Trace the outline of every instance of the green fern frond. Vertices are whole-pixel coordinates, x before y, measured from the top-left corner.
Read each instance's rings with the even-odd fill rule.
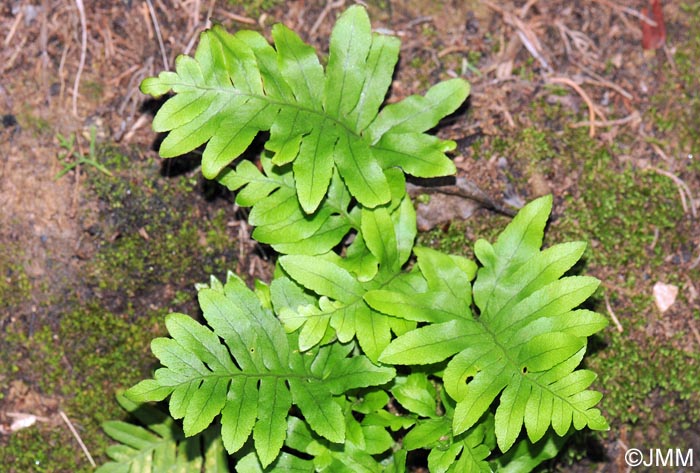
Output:
[[[203,472],[221,473],[228,472],[227,459],[221,440],[219,427],[214,425],[198,435],[186,438],[180,427],[165,412],[145,404],[138,404],[119,394],[117,398],[120,405],[134,416],[143,426],[120,421],[108,421],[103,424],[104,432],[120,444],[108,447],[106,453],[113,461],[108,462],[97,468],[96,473],[132,473]]]
[[[337,172],[333,175],[324,204],[312,214],[305,213],[298,201],[292,175],[291,166],[273,166],[270,157],[261,157],[262,171],[249,161],[241,161],[235,170],[226,168],[216,179],[231,190],[238,191],[235,203],[247,207],[252,207],[248,220],[250,224],[256,227],[252,235],[257,241],[271,245],[279,253],[320,254],[328,252],[341,241],[351,228],[359,226],[359,219],[350,211],[351,197]]]
[[[401,268],[409,258],[416,232],[414,209],[409,197],[404,194],[393,213],[391,208],[362,209],[360,217],[361,238],[357,238],[349,252],[350,257],[344,259],[331,252],[320,256],[294,255],[282,256],[279,261],[286,274],[298,284],[320,296],[318,302],[280,309],[280,317],[288,330],[293,331],[303,326],[299,335],[299,348],[304,351],[317,345],[331,332],[344,344],[356,337],[365,354],[375,363],[391,339],[391,332],[401,334],[415,327],[414,323],[376,311],[362,299],[367,291],[383,288],[396,288],[410,285],[411,275],[401,273]]]
[[[551,209],[551,197],[543,197],[524,207],[504,231],[493,246],[482,240],[476,243],[475,252],[483,266],[477,272],[473,288],[474,302],[479,314],[473,313],[469,281],[474,277],[475,265],[463,258],[451,257],[429,250],[417,249],[418,263],[429,290],[421,294],[383,290],[371,291],[364,296],[371,307],[388,314],[431,323],[394,339],[380,357],[380,361],[393,364],[422,364],[436,362],[451,358],[443,375],[446,391],[457,402],[452,429],[458,434],[472,428],[500,394],[495,420],[495,429],[499,447],[505,453],[513,444],[524,424],[531,442],[539,441],[551,426],[557,434],[564,435],[572,424],[577,430],[587,426],[597,431],[609,428],[596,406],[602,395],[587,389],[596,377],[588,370],[575,370],[585,353],[586,337],[602,329],[608,322],[601,315],[585,310],[573,310],[595,291],[599,282],[592,277],[562,276],[581,256],[584,250],[583,243],[562,244],[540,251],[544,228]]]
[[[172,338],[157,338],[152,343],[152,350],[164,367],[156,370],[154,379],[144,380],[125,393],[136,402],[159,401],[169,396],[170,414],[176,419],[183,419],[184,435],[193,436],[204,430],[220,415],[221,431],[224,446],[229,453],[237,452],[252,434],[259,461],[265,468],[277,458],[285,438],[290,407],[295,404],[315,432],[332,442],[344,442],[346,437],[344,418],[336,399],[352,389],[385,383],[394,376],[394,369],[374,366],[365,356],[346,357],[353,349],[351,344],[326,346],[303,354],[293,348],[298,344],[295,336],[287,335],[272,311],[235,275],[230,274],[226,285],[216,282],[209,287],[199,287],[199,301],[205,318],[212,330],[183,314],[170,314],[166,319],[166,326]]]
[[[380,110],[391,81],[399,50],[399,39],[372,33],[365,8],[354,6],[345,11],[338,20],[331,36],[328,63],[324,71],[314,50],[286,27],[277,24],[272,31],[274,48],[258,33],[244,30],[231,36],[218,26],[202,33],[194,58],[179,56],[175,72],[165,72],[142,83],[142,92],[156,96],[172,91],[177,94],[166,102],[155,117],[153,126],[156,131],[170,132],[161,145],[160,153],[164,158],[183,154],[207,142],[202,159],[202,173],[209,178],[215,178],[248,147],[259,131],[269,130],[270,137],[265,146],[273,154],[272,163],[280,166],[292,162],[297,197],[305,213],[313,213],[325,196],[335,169],[343,179],[351,194],[364,206],[372,208],[388,202],[391,197],[385,170],[398,165],[415,176],[430,177],[454,173],[454,166],[444,153],[456,147],[454,142],[440,140],[423,133],[461,105],[469,93],[469,85],[461,79],[448,80],[430,89],[424,97],[414,96]]]
[[[354,421],[353,438],[347,440],[342,449],[334,448],[326,442],[314,435],[308,428],[304,422],[298,419],[293,423],[290,418],[290,430],[288,434],[288,447],[313,457],[314,471],[332,473],[355,473],[359,472],[368,473],[401,473],[405,471],[406,451],[390,452],[394,440],[382,427],[362,425]],[[384,462],[377,461],[376,456],[386,457]]]

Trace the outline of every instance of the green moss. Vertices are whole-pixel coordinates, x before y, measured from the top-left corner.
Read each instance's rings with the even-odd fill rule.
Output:
[[[117,154],[107,159],[112,161],[115,177],[94,174],[91,184],[95,192],[109,212],[109,217],[101,229],[102,234],[114,241],[104,241],[101,250],[89,269],[91,283],[104,298],[116,298],[115,307],[126,304],[125,299],[131,299],[163,286],[177,290],[189,288],[194,299],[192,284],[201,280],[206,280],[211,273],[223,274],[226,270],[234,268],[234,247],[231,243],[231,236],[226,226],[227,216],[224,208],[202,210],[200,206],[212,207],[198,191],[198,180],[185,176],[167,179],[156,174],[157,161],[151,161],[121,169],[121,158]],[[169,304],[161,296],[154,296],[154,304]]]
[[[423,59],[419,56],[415,56],[410,60],[409,65],[412,68],[417,69],[421,69],[425,63]]]
[[[528,127],[521,130],[518,134],[512,146],[513,155],[519,159],[527,159],[535,162],[539,162],[547,159],[551,159],[555,154],[549,142],[548,133],[533,127]]]
[[[644,336],[637,337],[640,342],[630,343],[628,335],[609,336],[609,345],[590,360],[589,366],[600,375],[598,383],[604,393],[602,407],[608,418],[618,425],[622,423],[630,425],[633,431],[644,432],[654,429],[659,436],[648,436],[647,445],[634,445],[638,447],[657,447],[661,445],[672,445],[678,448],[693,448],[683,436],[685,431],[700,422],[700,378],[696,375],[700,368],[700,354],[674,347],[685,334],[678,334],[670,341],[646,340]]]
[[[111,442],[101,431],[104,420],[125,418],[125,414],[115,401],[115,393],[150,375],[157,364],[149,349],[152,339],[164,334],[163,318],[169,310],[197,314],[194,283],[207,280],[211,272],[222,277],[227,269],[235,269],[234,253],[238,250],[226,225],[233,209],[225,199],[207,203],[198,181],[187,176],[168,178],[160,176],[160,160],[136,160],[115,148],[97,149],[97,158],[114,173],[111,177],[93,169],[86,169],[92,200],[99,199],[99,212],[86,222],[95,252],[65,290],[51,296],[40,309],[46,317],[37,318],[32,330],[21,324],[10,325],[3,339],[5,353],[9,354],[0,366],[0,380],[19,380],[43,398],[55,400],[75,425],[98,464],[105,461],[104,450]],[[85,472],[93,470],[66,426],[39,423],[0,441],[0,464],[13,466],[15,472],[36,471],[58,471]],[[0,301],[9,311],[27,299],[33,289],[18,260],[15,248],[0,248]]]
[[[240,8],[244,11],[246,15],[253,17],[257,17],[264,11],[270,10],[282,4],[284,0],[228,0],[229,5]]]
[[[59,406],[77,427],[89,450],[100,460],[109,441],[101,432],[101,424],[105,420],[124,417],[114,398],[114,393],[131,385],[150,373],[151,360],[145,363],[134,360],[150,360],[149,349],[151,339],[162,334],[163,311],[156,311],[135,317],[132,313],[115,314],[106,311],[100,305],[91,304],[62,314],[56,326],[44,325],[30,336],[13,331],[7,333],[6,341],[22,367],[15,376],[28,381],[38,393],[49,398],[61,400]],[[63,425],[48,428],[40,423],[35,427],[28,428],[11,437],[8,444],[0,450],[0,461],[5,465],[12,465],[19,471],[87,471],[89,466],[73,437]]]
[[[697,73],[697,65],[700,61],[700,35],[697,29],[691,26],[700,23],[700,7],[694,2],[682,6],[687,27],[679,29],[680,37],[676,40],[674,57],[675,67],[667,66],[663,72],[664,81],[661,88],[651,99],[652,106],[647,113],[663,137],[665,150],[673,149],[675,153],[681,156],[691,154],[695,156],[690,168],[700,172],[700,163],[698,159],[700,155],[700,97],[697,92],[700,88],[700,78]]]
[[[33,137],[47,137],[53,135],[53,129],[50,121],[38,114],[37,109],[28,104],[24,103],[17,115],[17,119],[22,129],[31,130]]]
[[[593,158],[584,162],[584,169],[579,181],[580,195],[566,197],[566,210],[562,219],[557,226],[573,237],[582,238],[590,242],[590,249],[587,255],[589,265],[598,267],[617,268],[653,269],[661,265],[670,248],[677,248],[683,243],[681,235],[677,230],[684,220],[684,215],[674,183],[668,178],[650,171],[641,170],[630,165],[616,163],[607,150],[599,147]]]
[[[505,227],[510,219],[506,216],[493,215],[486,218],[473,218],[468,221],[453,221],[446,227],[437,227],[427,232],[423,232],[418,235],[417,245],[430,247],[446,253],[461,255],[469,258],[474,259],[473,246],[478,239],[483,238],[490,242],[494,242],[498,235]]]
[[[9,473],[16,473],[33,472],[37,473],[72,472],[78,473],[93,471],[81,451],[77,443],[64,426],[59,425],[50,427],[39,424],[37,426],[21,430],[8,437],[7,442],[0,450],[0,458]]]
[[[32,290],[32,284],[24,268],[22,261],[23,259],[21,247],[18,245],[2,245],[0,248],[0,313],[8,313],[10,309],[24,301],[28,300]]]
[[[82,90],[90,100],[97,101],[101,98],[104,92],[104,86],[102,82],[86,80],[82,85]]]

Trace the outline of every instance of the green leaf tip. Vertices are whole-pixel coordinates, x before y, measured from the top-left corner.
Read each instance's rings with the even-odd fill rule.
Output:
[[[431,88],[424,97],[414,96],[380,110],[390,85],[399,50],[398,38],[373,33],[365,7],[357,5],[346,10],[339,18],[331,34],[328,61],[324,71],[314,50],[295,33],[282,25],[274,25],[272,32],[274,48],[257,32],[241,31],[231,35],[218,25],[202,33],[194,57],[179,56],[174,70],[142,81],[141,91],[159,97],[170,91],[176,93],[159,110],[154,120],[154,130],[169,133],[161,145],[160,154],[166,158],[186,153],[206,143],[202,158],[202,171],[205,177],[214,179],[245,151],[261,130],[271,132],[266,146],[276,164],[293,163],[295,195],[306,214],[314,214],[327,194],[334,170],[339,173],[352,196],[365,207],[372,208],[388,203],[391,197],[386,171],[394,166],[421,177],[432,177],[454,173],[455,167],[444,153],[454,148],[454,144],[423,134],[463,103],[469,92],[469,84],[461,79],[448,80]]]

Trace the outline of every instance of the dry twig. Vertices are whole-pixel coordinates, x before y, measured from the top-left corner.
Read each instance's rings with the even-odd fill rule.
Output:
[[[16,32],[18,26],[22,19],[24,15],[22,10],[20,10],[15,19],[9,31],[4,40],[3,45],[6,49],[10,43]]]
[[[692,317],[688,319],[688,324],[691,330],[692,331],[696,341],[700,347],[700,333],[696,327],[695,325],[695,321]]]
[[[634,111],[629,115],[620,119],[608,120],[603,121],[595,120],[593,122],[588,121],[588,120],[569,125],[573,128],[576,128],[585,126],[589,126],[593,123],[596,127],[605,127],[616,126],[625,124],[630,123],[641,120],[641,118],[638,112]]]
[[[587,104],[589,111],[589,137],[595,137],[595,118],[597,114],[603,121],[607,120],[594,104],[590,98],[578,84],[571,79],[564,77],[551,77],[546,80],[550,83],[555,83],[567,85],[576,91]]]
[[[618,93],[624,97],[629,100],[633,100],[633,97],[630,93],[626,91],[621,87],[609,81],[605,80],[598,80],[590,79],[585,77],[581,80],[588,84],[606,87],[611,89]]]
[[[598,53],[594,50],[596,49],[595,44],[592,39],[582,32],[570,29],[561,21],[555,21],[554,25],[556,26],[564,43],[566,54],[571,57],[573,51],[571,47],[572,44],[586,62],[593,63],[598,62]]]
[[[235,14],[224,10],[216,10],[216,14],[227,18],[233,21],[245,24],[255,25],[258,23],[254,19],[240,15]]]
[[[542,47],[537,36],[521,19],[499,6],[485,0],[482,2],[490,8],[501,14],[505,23],[510,25],[515,28],[517,34],[522,43],[534,58],[540,63],[544,70],[550,73],[553,72],[548,62],[544,57],[542,51]]]
[[[685,213],[688,213],[689,207],[693,218],[697,218],[697,212],[694,198],[688,185],[681,179],[673,173],[663,170],[653,166],[648,166],[643,169],[647,169],[669,178],[676,184],[680,195],[682,205]],[[688,205],[688,200],[690,203],[690,207]],[[686,194],[687,196],[687,202],[686,199]]]
[[[165,70],[170,70],[169,63],[165,49],[160,29],[155,10],[151,1],[152,0],[146,0],[149,12],[154,26],[155,32],[159,45]]]
[[[79,444],[81,448],[85,454],[92,467],[96,467],[96,464],[94,460],[80,436],[67,416],[61,409],[58,413],[68,427],[70,431],[73,435]]]
[[[623,332],[623,328],[619,320],[612,309],[608,296],[605,293],[604,297],[606,308],[618,332],[621,333]]]
[[[323,21],[330,11],[337,8],[341,7],[345,4],[345,0],[338,0],[334,2],[327,3],[312,26],[309,31],[309,36],[313,37]]]
[[[81,27],[81,51],[79,64],[74,83],[72,101],[72,107],[73,115],[77,117],[77,107],[78,91],[80,82],[80,78],[85,64],[87,49],[87,24],[83,0],[75,0],[79,15]]]
[[[637,11],[629,7],[623,7],[612,2],[608,0],[593,0],[594,2],[602,4],[608,6],[617,11],[637,18],[651,26],[656,28],[657,23],[653,20],[644,15]]]

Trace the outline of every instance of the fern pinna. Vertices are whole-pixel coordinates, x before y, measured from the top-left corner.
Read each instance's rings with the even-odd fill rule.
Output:
[[[205,325],[181,313],[165,318],[170,337],[154,339],[151,349],[163,366],[125,393],[129,411],[139,412],[133,403],[166,400],[172,418],[182,420],[182,426],[153,415],[139,417],[145,428],[119,422],[104,425],[107,433],[121,443],[106,452],[114,459],[100,471],[224,471],[223,447],[238,471],[405,472],[409,451],[425,449],[430,472],[528,471],[557,454],[572,430],[609,428],[596,405],[602,395],[589,389],[596,375],[578,367],[585,352],[587,337],[607,325],[602,315],[577,308],[599,285],[593,277],[565,275],[582,256],[584,243],[564,243],[540,249],[553,198],[543,196],[523,208],[492,245],[480,239],[473,248],[478,262],[426,248],[414,248],[417,215],[405,188],[405,174],[428,177],[453,174],[454,166],[445,153],[455,145],[424,133],[461,105],[470,89],[461,78],[439,83],[427,92],[381,108],[399,52],[398,39],[372,33],[365,9],[355,5],[341,15],[333,31],[325,70],[311,47],[282,25],[272,28],[273,47],[258,33],[243,30],[231,36],[218,26],[203,33],[194,57],[179,57],[176,70],[144,81],[142,91],[155,95],[174,92],[153,120],[156,131],[170,131],[161,148],[162,156],[176,156],[205,144],[201,171],[237,192],[236,203],[249,208],[254,238],[280,252],[273,281],[249,289],[236,274],[197,287]],[[232,164],[260,131],[270,131],[258,166],[247,160]]]

